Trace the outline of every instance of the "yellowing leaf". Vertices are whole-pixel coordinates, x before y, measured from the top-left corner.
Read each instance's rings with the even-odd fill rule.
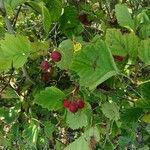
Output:
[[[74,46],[74,51],[76,52],[81,50],[82,46],[80,43],[75,43]]]
[[[150,123],[150,113],[146,114],[142,117],[142,120],[146,123]]]

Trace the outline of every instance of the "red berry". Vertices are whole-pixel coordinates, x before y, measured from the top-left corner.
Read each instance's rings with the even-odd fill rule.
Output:
[[[122,56],[117,55],[113,55],[113,56],[115,60],[120,62],[124,60],[124,57]]]
[[[87,26],[90,26],[91,25],[91,21],[89,21],[88,16],[88,14],[83,13],[85,14],[80,14],[79,17],[78,17],[81,23]]]
[[[51,78],[52,74],[52,70],[49,70],[49,72],[42,72],[41,75],[41,80],[46,83],[47,82],[49,82]],[[50,69],[51,69],[51,68],[50,67]]]
[[[77,112],[78,110],[78,104],[77,106],[76,102],[71,102],[69,106],[69,111],[73,113]]]
[[[43,71],[47,71],[51,66],[48,61],[42,61],[40,65],[40,66],[42,70]]]
[[[51,59],[55,62],[59,62],[61,60],[61,56],[62,57],[60,52],[58,51],[53,51],[51,54]]]
[[[77,103],[79,109],[80,109],[84,108],[85,104],[83,100],[78,100]]]
[[[71,101],[67,100],[64,100],[63,105],[65,108],[69,108]]]

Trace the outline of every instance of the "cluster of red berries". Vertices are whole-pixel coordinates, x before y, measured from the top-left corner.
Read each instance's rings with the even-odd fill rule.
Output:
[[[41,62],[40,66],[42,73],[41,72],[41,77],[42,81],[46,82],[50,80],[51,78],[52,72],[53,74],[53,68],[51,63],[50,65],[50,62],[46,60],[45,60]],[[61,56],[62,57],[60,52],[55,50],[55,51],[52,52],[50,56],[50,59],[54,62],[59,62],[61,60]]]
[[[64,99],[63,106],[71,112],[74,113],[78,111],[80,109],[84,108],[85,104],[83,100],[79,99],[74,101],[68,100],[66,99],[65,101]]]

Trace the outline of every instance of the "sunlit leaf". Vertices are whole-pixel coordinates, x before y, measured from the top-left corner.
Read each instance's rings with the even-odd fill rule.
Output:
[[[12,88],[9,87],[5,89],[2,94],[1,97],[7,99],[15,98],[18,99],[19,97],[17,93],[16,94],[16,90],[15,92]]]
[[[143,39],[150,37],[150,24],[145,24],[143,25],[142,25],[139,31],[139,36]]]
[[[55,125],[50,122],[51,121],[47,121],[45,122],[44,123],[44,131],[47,137],[50,138],[52,137],[52,134],[55,130]]]
[[[92,127],[86,131],[83,135],[67,146],[64,150],[91,150],[94,146],[95,145],[91,145],[95,142],[95,144],[100,140],[99,131],[97,127]]]
[[[116,103],[112,102],[114,103],[110,103],[106,102],[107,103],[102,104],[102,108],[101,108],[104,115],[111,120],[118,120],[120,118],[119,109],[119,108]]]
[[[52,21],[49,10],[48,11],[47,7],[45,7],[43,3],[41,3],[42,17],[44,29],[46,32],[47,34],[49,32]]]
[[[20,104],[16,104],[16,106],[8,108],[6,107],[0,107],[0,120],[2,120],[4,122],[9,123],[7,124],[11,123],[17,119],[19,115],[20,109]]]
[[[141,41],[138,51],[140,59],[147,65],[150,65],[150,58],[149,60],[150,56],[150,50],[149,52],[150,46],[150,39],[146,39],[146,40]]]
[[[22,135],[25,140],[27,142],[27,146],[28,145],[33,148],[36,148],[37,141],[40,128],[39,129],[39,124],[36,122],[32,121],[28,124],[26,124],[23,132],[23,135]]]
[[[43,107],[43,108],[47,108],[49,110],[57,110],[63,107],[63,99],[65,98],[65,94],[62,91],[55,87],[47,87],[46,89],[42,91],[38,94],[36,95],[34,100],[36,104],[37,104]]]
[[[113,29],[107,29],[106,36],[106,42],[108,45],[113,55],[116,55],[123,56],[127,55],[128,52],[125,47],[126,46],[124,40],[124,38],[121,32],[119,31],[121,30]]]
[[[11,142],[3,136],[3,135],[0,131],[0,145],[5,146],[6,147],[11,146]]]
[[[130,56],[136,58],[138,54],[139,40],[137,36],[133,33],[129,33],[131,34],[125,34],[124,37],[125,48],[129,55]]]
[[[134,22],[131,16],[131,14],[130,14],[127,6],[119,4],[118,3],[115,7],[115,9],[117,20],[120,26],[125,27],[131,30],[131,31],[134,30],[135,26],[134,28]]]
[[[21,35],[17,35],[15,36],[10,34],[6,34],[5,39],[0,41],[1,46],[0,51],[0,63],[3,65],[0,68],[0,69],[5,70],[12,67],[12,65],[16,68],[22,67],[27,61],[27,59],[32,51],[31,45],[29,39],[28,41],[27,37]]]
[[[76,113],[75,114],[68,111],[67,114],[66,121],[69,127],[73,129],[78,129],[79,128],[86,127],[88,124],[88,118],[85,112],[86,111],[79,111]]]
[[[114,62],[110,51],[105,42],[100,39],[97,39],[97,40],[90,44],[88,44],[79,51],[73,59],[73,62],[71,68],[73,70],[80,76],[80,85],[83,86],[87,87],[90,89],[94,89],[100,84],[118,73],[118,71]]]
[[[62,55],[62,57],[61,61],[57,63],[58,67],[61,69],[65,69],[65,70],[69,69],[72,62],[73,54],[73,42],[70,40],[64,40],[61,44],[60,42],[59,48]]]

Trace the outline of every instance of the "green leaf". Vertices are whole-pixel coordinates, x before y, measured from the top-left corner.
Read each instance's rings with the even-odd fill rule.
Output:
[[[145,129],[146,129],[146,130],[150,135],[150,124],[148,124]]]
[[[63,149],[66,150],[91,150],[92,145],[90,148],[91,142],[92,139],[95,143],[99,141],[100,140],[99,131],[97,127],[93,127],[88,130],[80,137],[70,144],[65,148]]]
[[[118,72],[110,51],[104,41],[103,41],[99,39],[97,41],[93,42],[90,43],[92,44],[88,44],[81,49],[81,51],[79,51],[73,59],[73,62],[71,68],[74,71],[79,75],[80,79],[80,85],[83,86],[87,87],[91,90],[96,88],[97,86],[98,85],[105,81],[114,75],[116,75]]]
[[[121,118],[121,119],[123,122],[132,123],[136,123],[142,114],[143,112],[142,108],[138,108],[134,107],[135,108],[129,108],[123,111]]]
[[[150,24],[145,24],[143,25],[142,25],[139,31],[139,36],[143,39],[150,37]]]
[[[142,117],[142,120],[146,123],[150,123],[150,113],[146,114]]]
[[[150,39],[148,39],[141,41],[141,42],[138,50],[140,59],[147,65],[150,65],[150,58],[149,60],[150,56],[150,50],[149,52],[150,46]]]
[[[49,32],[52,21],[50,13],[48,9],[47,10],[47,6],[46,8],[43,3],[39,4],[41,5],[42,15],[42,20],[44,28],[44,29],[46,32],[47,34]]]
[[[73,54],[74,53],[73,48],[73,42],[72,41],[68,39],[69,40],[64,40],[64,41],[60,43],[59,48],[61,52],[62,56],[62,57],[61,61],[57,63],[58,67],[61,69],[65,69],[65,70],[69,69],[72,62]]]
[[[129,55],[130,56],[134,58],[136,58],[138,54],[139,39],[138,38],[134,33],[129,33],[131,34],[125,34],[124,37],[125,48]]]
[[[14,9],[18,6],[26,2],[28,0],[5,0],[6,2],[7,3]]]
[[[13,122],[18,118],[20,110],[20,104],[16,104],[16,105],[17,106],[8,108],[4,107],[0,107],[0,120],[1,120],[9,124]]]
[[[86,111],[81,110],[83,111],[79,111],[76,113],[75,114],[68,111],[67,114],[66,121],[69,127],[73,129],[78,129],[79,128],[86,127],[88,124],[88,118],[85,112]]]
[[[62,5],[61,1],[57,0],[52,0],[54,1],[47,1],[46,3],[42,2],[39,3],[30,1],[26,3],[28,4],[28,5],[42,15],[42,21],[45,32],[48,33],[51,27],[51,24],[59,19],[60,16],[62,11]]]
[[[53,0],[51,1],[47,0],[46,5],[47,9],[48,8],[51,18],[53,22],[58,20],[61,15],[62,11],[62,4],[61,0]]]
[[[15,35],[6,34],[5,39],[0,41],[1,46],[0,51],[0,70],[4,70],[3,71],[10,69],[12,67],[12,63],[14,68],[19,68],[23,66],[27,61],[27,59],[32,51],[32,49],[29,41],[26,37],[19,35],[13,36]]]
[[[39,41],[34,41],[36,42],[32,42],[31,44],[34,52],[36,53],[40,51],[46,51],[46,53],[49,49],[49,43],[50,45],[49,41],[41,41],[43,42]]]
[[[12,8],[15,8],[20,5],[26,2],[28,0],[12,0],[11,3]]]
[[[19,97],[19,95],[15,92],[16,91],[11,88],[9,87],[5,89],[5,92],[4,90],[1,96],[1,98],[6,99],[10,99],[14,98],[18,99]]]
[[[124,148],[125,147],[131,142],[131,141],[130,137],[126,136],[120,136],[119,138],[119,142],[118,142],[120,147]]]
[[[124,27],[132,31],[136,30],[135,29],[134,24],[133,18],[132,20],[131,14],[130,14],[127,6],[119,4],[118,3],[115,7],[115,9],[117,20],[120,26]]]
[[[143,147],[138,149],[141,150],[149,150],[149,146],[147,145],[146,145]]]
[[[4,57],[2,53],[0,55],[0,65],[1,63],[0,68],[0,72],[7,71],[11,68],[12,61],[9,57],[7,58]],[[0,51],[1,53],[1,49]]]
[[[33,148],[37,148],[36,147],[38,136],[40,129],[39,124],[38,123],[31,120],[29,124],[26,124],[23,132],[23,135],[22,135],[24,139],[27,143],[27,145],[28,145]]]
[[[79,23],[79,21],[77,19],[77,15],[78,13],[75,7],[73,6],[68,6],[64,8],[64,12],[60,19],[61,23],[61,28],[63,29],[72,28],[78,25]]]
[[[102,104],[102,108],[101,108],[104,115],[111,120],[116,120],[117,121],[120,117],[119,112],[119,108],[116,103],[112,102],[114,103],[110,103],[106,102],[107,103]]]
[[[149,110],[150,108],[150,100],[147,100],[143,99],[145,100],[141,99],[136,102],[136,107],[139,107],[140,108]]]
[[[12,145],[11,144],[11,143],[8,139],[4,138],[3,134],[0,132],[0,145],[5,146],[5,148]]]
[[[113,55],[126,56],[128,53],[129,55],[130,56],[136,58],[138,54],[139,39],[138,38],[134,33],[124,34],[124,35],[119,31],[121,30],[115,29],[107,29],[106,36],[106,41],[109,46],[111,50]]]
[[[149,8],[146,8],[142,9],[142,10],[139,14],[135,16],[136,18],[135,19],[137,26],[137,27],[141,25],[145,25],[150,23],[150,17],[149,12]]]
[[[4,38],[5,34],[5,32],[4,21],[1,15],[0,18],[0,40]]]
[[[141,84],[140,84],[138,88],[139,88],[140,92],[140,93],[145,99],[149,99],[150,101],[150,90],[149,92],[150,86],[150,82],[145,82]]]
[[[47,137],[50,138],[52,137],[52,133],[56,130],[55,129],[54,123],[53,125],[50,121],[46,121],[45,123],[44,121],[44,131]]]
[[[126,56],[128,51],[127,51],[125,47],[126,45],[125,46],[124,38],[121,32],[119,31],[121,30],[113,29],[107,29],[106,36],[106,42],[109,46],[109,48],[110,48],[113,55]]]
[[[40,6],[39,3],[38,3],[34,1],[28,1],[26,4],[31,7],[31,8],[35,10],[39,13],[42,14],[41,4]],[[42,5],[43,7],[43,4]]]
[[[60,29],[68,36],[72,38],[72,36],[75,36],[73,35],[78,34],[82,32],[83,30],[83,26],[82,28],[81,24],[78,19],[78,12],[76,8],[77,7],[72,6],[68,6],[64,8],[64,12],[63,14],[60,18]]]
[[[37,104],[43,107],[43,108],[47,108],[49,110],[57,110],[63,107],[63,99],[65,98],[65,94],[62,91],[55,87],[47,87],[46,89],[42,91],[38,94],[36,95],[34,100],[36,104]]]
[[[16,122],[12,124],[11,129],[8,135],[9,139],[13,140],[11,139],[15,140],[18,140],[18,137],[20,137],[20,131],[19,131],[21,123],[17,122]]]
[[[30,55],[30,58],[34,60],[42,56],[46,56],[48,52],[49,48],[49,42],[45,41],[44,42],[38,41],[34,41],[36,42],[32,42],[31,45],[34,52]]]

